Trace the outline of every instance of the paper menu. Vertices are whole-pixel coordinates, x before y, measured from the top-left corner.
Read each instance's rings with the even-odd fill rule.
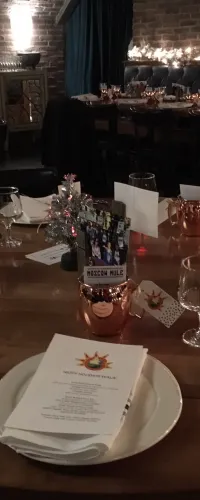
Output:
[[[131,230],[142,233],[148,236],[158,237],[158,204],[159,194],[153,191],[145,190],[124,184],[115,182],[114,185],[115,196],[115,200],[123,202],[126,206],[126,216],[131,219]]]
[[[200,200],[200,186],[182,185],[181,183],[180,188],[180,193],[183,198],[187,200]]]
[[[119,430],[120,425],[126,404],[131,392],[134,393],[135,387],[143,365],[146,354],[146,350],[139,346],[118,345],[72,338],[56,334],[53,339],[38,369],[20,402],[6,422],[5,427],[7,428],[54,434],[113,435],[113,432]]]
[[[27,254],[25,257],[31,260],[47,265],[53,265],[57,263],[61,262],[62,255],[69,252],[70,250],[69,246],[65,244],[59,244],[61,245],[56,245],[46,249],[32,253],[33,254]]]

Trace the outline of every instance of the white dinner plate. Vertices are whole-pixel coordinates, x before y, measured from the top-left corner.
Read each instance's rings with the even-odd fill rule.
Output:
[[[129,410],[124,424],[111,449],[103,456],[84,464],[85,465],[108,463],[117,460],[126,458],[143,451],[154,445],[164,438],[173,428],[179,419],[182,409],[182,397],[179,385],[172,373],[161,362],[150,356],[147,356],[133,402]],[[16,366],[9,372],[4,377],[0,382],[0,427],[1,429],[10,414],[20,400],[39,364],[44,354],[40,354],[27,359]],[[54,463],[53,458],[50,460],[39,458],[37,459],[42,462]],[[75,462],[68,465],[82,465],[81,463]],[[64,465],[61,461],[59,465]]]

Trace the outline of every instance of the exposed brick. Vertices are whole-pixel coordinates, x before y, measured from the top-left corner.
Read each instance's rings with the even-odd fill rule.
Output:
[[[158,46],[162,44],[162,42],[169,47],[173,46],[175,47],[193,45],[200,48],[200,0],[133,0],[133,35],[134,43],[138,44],[143,41],[151,44],[154,46]]]
[[[50,85],[49,71],[48,73],[49,93],[51,97],[64,91],[64,35],[63,26],[55,26],[55,20],[56,16],[64,0],[30,0],[29,3],[34,10],[33,21],[34,32],[33,37],[33,50],[40,51],[41,53],[41,64],[47,67],[51,66],[51,72],[53,79]],[[13,47],[10,23],[8,12],[15,0],[0,0],[0,60],[15,54]],[[59,81],[57,81],[57,73],[59,73]]]

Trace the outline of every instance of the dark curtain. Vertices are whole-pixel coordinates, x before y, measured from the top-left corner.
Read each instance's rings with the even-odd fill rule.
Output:
[[[100,82],[106,82],[109,84],[123,84],[123,79],[124,69],[123,62],[127,57],[128,46],[132,36],[132,24],[133,0],[80,0],[80,2],[66,25],[66,91],[69,96],[92,92],[97,93],[98,91]]]

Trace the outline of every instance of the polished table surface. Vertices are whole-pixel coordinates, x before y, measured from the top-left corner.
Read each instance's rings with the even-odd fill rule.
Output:
[[[165,439],[149,450],[126,460],[99,466],[76,468],[61,468],[38,463],[27,459],[0,444],[0,486],[1,498],[56,499],[76,496],[101,495],[99,497],[131,494],[133,498],[142,499],[183,498],[182,493],[191,498],[200,498],[200,350],[188,347],[182,343],[181,336],[184,330],[197,325],[197,318],[195,314],[185,311],[181,318],[169,329],[145,313],[142,319],[130,318],[122,339],[124,343],[142,344],[148,348],[150,353],[164,363],[175,375],[181,387],[184,402],[182,415],[177,425]],[[77,317],[78,292],[77,285],[77,274],[64,272],[59,265],[47,266],[26,259],[24,255],[47,247],[42,230],[38,236],[35,227],[14,227],[14,235],[22,237],[23,245],[17,250],[0,249],[0,377],[19,362],[46,349],[55,332],[86,338],[87,335]],[[132,232],[129,259],[129,275],[139,282],[143,279],[152,280],[176,298],[177,293],[180,263],[182,257],[195,252],[200,246],[200,239],[180,239],[176,230],[172,236],[172,229],[167,221],[160,228],[159,239],[145,238]]]

